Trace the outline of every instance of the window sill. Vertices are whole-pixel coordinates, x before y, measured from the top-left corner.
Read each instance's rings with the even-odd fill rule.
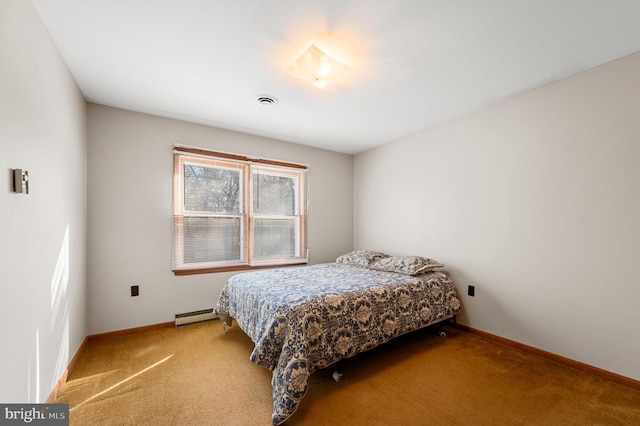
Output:
[[[198,269],[181,269],[173,270],[174,275],[179,276],[225,272],[246,271],[273,268],[277,268],[306,265],[309,262],[306,260],[301,260],[300,262],[281,264],[258,265],[254,266],[248,265],[240,265],[220,267],[213,267]]]

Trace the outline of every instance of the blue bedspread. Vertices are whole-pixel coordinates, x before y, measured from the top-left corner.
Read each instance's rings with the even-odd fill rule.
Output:
[[[411,276],[393,272],[385,272],[339,263],[331,263],[310,266],[264,270],[239,274],[231,277],[226,284],[216,306],[216,313],[229,324],[234,317],[239,326],[256,344],[250,357],[251,361],[272,370],[273,407],[272,418],[273,424],[280,424],[293,414],[306,393],[309,376],[317,369],[326,367],[342,359],[371,349],[395,337],[453,316],[461,308],[453,284],[446,274],[439,272],[429,272],[423,275]]]

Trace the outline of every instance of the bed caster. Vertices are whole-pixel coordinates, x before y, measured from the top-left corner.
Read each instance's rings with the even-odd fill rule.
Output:
[[[342,373],[337,370],[335,370],[332,374],[332,379],[333,377],[334,381],[339,382],[341,381],[343,377],[343,373]]]
[[[439,336],[443,338],[445,338],[447,335],[445,331],[442,330],[438,332]]]
[[[228,322],[223,321],[222,324],[224,333],[225,332],[226,334],[226,332],[229,327],[230,326],[226,323]]]

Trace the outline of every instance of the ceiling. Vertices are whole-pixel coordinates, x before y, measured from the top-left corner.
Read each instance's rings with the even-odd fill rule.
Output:
[[[32,0],[87,101],[243,132],[351,154],[355,154],[497,102],[523,92],[640,51],[640,0],[171,0]],[[284,70],[312,43],[353,68],[343,79],[319,89],[291,75]],[[279,103],[267,107],[255,101],[260,94],[276,97]]]

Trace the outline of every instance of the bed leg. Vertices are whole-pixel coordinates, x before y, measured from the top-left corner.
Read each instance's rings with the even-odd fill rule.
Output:
[[[228,323],[225,321],[222,322],[223,328],[223,330],[226,334],[226,332],[229,327]]]
[[[438,322],[438,335],[443,338],[445,338],[447,335],[446,331],[444,330],[444,326],[441,321],[439,324]]]
[[[336,363],[336,364],[334,372],[332,374],[332,378],[335,380],[333,381],[339,382],[342,380],[343,376],[342,370],[342,366],[341,362]]]

